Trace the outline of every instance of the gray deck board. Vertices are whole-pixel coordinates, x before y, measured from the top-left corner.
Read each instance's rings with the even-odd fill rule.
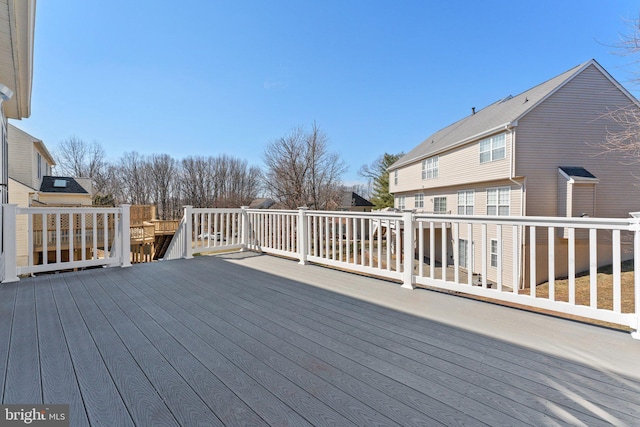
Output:
[[[87,276],[66,275],[68,288],[89,330],[115,385],[118,389],[123,400],[135,424],[149,423],[160,426],[179,425],[148,379],[141,367],[123,343],[102,312],[89,295],[83,285],[82,281]],[[182,395],[181,390],[176,390],[175,395],[181,397],[180,402],[187,413],[194,415],[183,420],[196,426],[200,422],[204,423],[200,408],[187,406],[191,403],[189,398]]]
[[[97,269],[30,278],[0,286],[0,374],[2,403],[70,403],[72,425],[335,425],[339,426],[532,425],[640,425],[640,376],[604,367],[593,355],[563,357],[561,352],[539,351],[533,342],[525,346],[448,324],[445,316],[441,322],[370,302],[369,291],[400,301],[412,294],[419,300],[430,291],[401,291],[397,285],[314,266],[300,267],[294,262],[265,256],[252,259],[231,255],[139,265],[128,268]],[[451,307],[481,304],[441,295]],[[548,321],[558,330],[577,330],[564,320]],[[354,287],[360,287],[362,298],[351,295]],[[488,307],[501,316],[505,308]],[[599,330],[594,335],[602,337],[607,334]]]
[[[67,345],[50,284],[50,277],[59,280],[64,280],[58,276],[43,276],[36,281],[36,304],[38,316],[38,341],[40,352],[40,370],[42,377],[43,404],[70,404],[70,419],[73,426],[86,426],[90,424],[83,404],[81,394]]]
[[[585,399],[576,399],[577,393],[563,393],[546,384],[551,381],[545,376],[541,382],[531,381],[529,377],[537,373],[529,368],[505,369],[512,364],[501,360],[494,364],[494,359],[470,349],[457,353],[440,347],[447,348],[452,340],[441,340],[436,344],[424,342],[425,334],[414,333],[409,339],[404,328],[390,328],[388,320],[382,321],[371,316],[353,317],[353,306],[341,310],[335,303],[327,304],[326,299],[311,295],[305,298],[299,286],[289,291],[284,290],[285,286],[281,278],[274,287],[266,277],[258,287],[248,289],[250,285],[246,284],[240,292],[235,292],[238,296],[257,301],[271,301],[271,306],[266,310],[274,310],[280,302],[288,302],[287,306],[299,315],[308,317],[311,323],[323,324],[352,336],[346,339],[350,342],[362,338],[375,347],[367,352],[371,354],[384,350],[391,352],[384,360],[397,359],[400,366],[411,366],[417,374],[440,377],[445,374],[447,382],[464,381],[486,390],[487,396],[493,395],[499,406],[511,405],[510,412],[520,415],[523,422],[529,420],[537,424],[547,424],[550,420],[539,417],[535,403],[543,399],[550,399],[565,406],[571,415],[590,425],[598,425],[600,420],[590,415],[593,406],[585,405]],[[632,402],[618,410],[620,396],[605,395],[598,399],[599,404],[608,410],[609,418],[605,425],[613,420],[633,423],[640,407]],[[428,367],[415,361],[428,360]],[[562,379],[563,384],[568,385],[567,379]],[[550,407],[548,415],[554,416]]]
[[[407,419],[403,420],[400,413],[396,412],[394,418],[388,418],[375,409],[381,407],[381,402],[386,396],[380,394],[377,399],[371,397],[370,389],[362,389],[355,393],[350,394],[342,390],[339,385],[344,384],[343,379],[346,373],[340,372],[331,377],[335,385],[323,378],[322,371],[326,371],[329,366],[320,361],[316,361],[311,364],[298,365],[291,360],[293,354],[275,351],[282,346],[273,344],[277,337],[262,337],[258,330],[238,327],[237,321],[242,322],[242,318],[230,318],[225,314],[229,313],[228,306],[215,306],[215,301],[209,302],[197,293],[198,289],[192,287],[176,289],[165,287],[162,292],[155,292],[157,288],[149,286],[153,298],[177,302],[195,316],[213,323],[217,331],[226,336],[237,336],[236,342],[248,352],[262,360],[268,361],[269,365],[290,379],[302,385],[305,389],[355,423],[359,425],[414,425]],[[153,284],[160,283],[163,277],[159,276],[153,279]],[[197,303],[206,302],[206,308]],[[403,405],[397,400],[394,405]],[[368,406],[359,404],[368,402]]]
[[[42,395],[39,363],[38,358],[38,343],[36,321],[36,310],[34,282],[30,282],[18,287],[15,303],[14,319],[11,334],[11,344],[7,366],[7,373],[4,399],[4,403],[16,403],[31,402],[42,403]]]
[[[9,355],[11,336],[11,331],[13,323],[15,303],[15,299],[17,292],[17,283],[10,283],[0,286],[0,379],[1,383],[0,392],[0,401],[4,402],[5,389],[7,385],[6,381],[7,371],[7,363]]]

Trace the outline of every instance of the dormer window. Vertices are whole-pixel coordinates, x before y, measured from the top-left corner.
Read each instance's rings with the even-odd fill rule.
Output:
[[[480,141],[480,163],[485,163],[497,160],[503,159],[506,157],[506,153],[505,134],[503,133],[498,135],[497,135],[484,139]]]

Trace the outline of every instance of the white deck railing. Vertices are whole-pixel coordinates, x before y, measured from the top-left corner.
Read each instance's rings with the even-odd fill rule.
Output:
[[[3,244],[5,249],[3,262],[4,266],[2,282],[18,281],[18,275],[56,271],[94,266],[130,266],[129,205],[113,208],[59,208],[33,207],[25,208],[10,204],[3,206],[3,221],[4,227]],[[17,258],[18,253],[22,254],[21,259]],[[19,244],[22,250],[18,251]]]
[[[406,289],[419,285],[480,296],[628,326],[637,331],[639,327],[640,307],[640,272],[640,239],[640,218],[626,219],[474,216],[385,212],[364,213],[315,211],[306,210],[195,209],[187,206],[183,220],[165,259],[190,258],[193,254],[235,249],[251,250],[295,258],[302,264],[312,262],[400,281]],[[598,266],[612,265],[612,284],[599,283]],[[623,283],[622,267],[624,261],[632,265],[631,277],[626,276]],[[575,283],[585,274],[589,276],[587,289]],[[610,303],[602,303],[600,296],[607,296]],[[561,293],[558,279],[563,280]]]

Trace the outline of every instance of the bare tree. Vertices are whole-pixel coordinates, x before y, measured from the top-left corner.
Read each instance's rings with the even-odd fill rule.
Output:
[[[89,143],[75,136],[72,136],[60,142],[55,150],[55,154],[57,161],[56,169],[58,174],[69,176],[78,177],[91,178],[94,186],[94,195],[103,192],[105,186],[109,177],[108,164],[106,160],[106,153],[101,144],[96,141]]]
[[[172,208],[170,204],[172,194],[175,190],[177,167],[176,160],[166,154],[152,154],[148,160],[149,176],[152,182],[151,189],[151,197],[152,201],[157,207],[157,214],[159,219],[169,219],[173,217]]]
[[[596,146],[601,150],[601,154],[610,155],[619,155],[622,164],[640,164],[640,104],[631,101],[626,104],[611,107],[600,119],[607,122],[605,140],[588,144]],[[640,19],[627,20],[629,30],[627,34],[621,34],[619,41],[615,46],[615,54],[630,57],[633,64],[639,64],[640,60],[637,56],[640,52]],[[636,85],[640,83],[640,75],[636,72],[630,82]]]
[[[330,202],[337,200],[342,191],[341,176],[346,171],[346,166],[337,153],[330,151],[327,135],[314,123],[310,133],[305,133],[304,129],[300,127],[295,128],[287,135],[268,144],[265,150],[264,159],[267,169],[265,176],[265,186],[269,193],[286,208],[293,209],[302,206],[308,206],[317,209],[326,209]]]
[[[118,170],[121,179],[123,194],[123,201],[133,204],[150,204],[150,176],[148,163],[144,157],[135,151],[126,153],[120,159]]]

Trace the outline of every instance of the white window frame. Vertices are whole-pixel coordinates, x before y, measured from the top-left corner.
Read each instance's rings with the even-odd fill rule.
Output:
[[[439,175],[439,156],[435,156],[422,161],[422,180],[437,178]]]
[[[503,187],[487,188],[487,194],[486,213],[487,215],[508,216],[510,215],[510,200],[511,188],[508,186]]]
[[[406,208],[406,196],[398,196],[397,199],[397,209],[401,210],[405,210]]]
[[[506,133],[502,133],[479,141],[480,153],[480,163],[486,163],[506,158]]]
[[[394,170],[394,185],[398,185],[398,170],[396,170],[398,169]]]
[[[433,201],[434,205],[433,206],[435,215],[436,214],[446,214],[447,212],[446,205],[447,207],[447,200],[446,196],[441,196],[439,197],[434,197]],[[442,202],[444,202],[444,206],[442,206]]]
[[[414,207],[417,208],[424,208],[424,194],[422,193],[416,193],[414,197]]]
[[[490,253],[490,265],[493,269],[498,267],[498,251],[499,253],[498,246],[498,240],[496,239],[490,239],[489,251]]]
[[[474,206],[475,194],[474,190],[460,190],[458,192],[457,211],[458,215],[474,215]]]

